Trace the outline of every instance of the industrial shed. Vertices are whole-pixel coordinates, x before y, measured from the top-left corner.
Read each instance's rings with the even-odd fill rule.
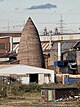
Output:
[[[79,96],[80,94],[80,89],[76,87],[72,87],[68,86],[70,87],[42,87],[41,90],[41,94],[44,101],[54,101],[58,99],[70,98],[68,97],[72,96],[71,97],[75,96]]]
[[[0,71],[0,76],[12,76],[18,78],[16,79],[20,78],[23,84],[29,84],[31,82],[35,82],[39,84],[48,83],[52,82],[53,84],[55,81],[55,74],[54,70],[50,70],[41,68],[35,67],[24,65],[13,65],[15,66],[5,68],[1,68]]]

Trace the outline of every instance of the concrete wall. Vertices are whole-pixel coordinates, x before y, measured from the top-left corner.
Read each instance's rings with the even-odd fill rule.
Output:
[[[44,79],[44,74],[38,74],[38,82],[39,84],[43,84],[45,82]]]
[[[28,74],[26,75],[25,76],[21,78],[22,84],[29,84],[29,75]]]
[[[53,82],[55,82],[54,79],[54,75],[50,74],[52,75],[48,74],[38,74],[38,84],[40,84],[47,83],[47,84],[51,82],[55,83]],[[30,77],[28,73],[27,75],[23,76],[21,76],[21,80],[23,84],[29,84],[30,82]],[[34,74],[33,73],[33,75],[34,75]]]

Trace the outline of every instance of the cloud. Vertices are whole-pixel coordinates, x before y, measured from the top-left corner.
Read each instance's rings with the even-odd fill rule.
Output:
[[[5,0],[0,0],[0,2],[3,2]]]
[[[57,8],[57,6],[50,3],[46,3],[48,4],[40,5],[34,5],[27,9],[33,10],[31,9],[46,9]]]

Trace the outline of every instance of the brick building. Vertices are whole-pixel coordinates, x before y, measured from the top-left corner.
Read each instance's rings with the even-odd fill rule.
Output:
[[[8,37],[3,37],[5,38],[0,38],[0,57],[5,56],[8,52],[9,54],[10,48],[10,38]]]
[[[65,98],[69,98],[69,96],[79,96],[80,92],[80,90],[76,87],[43,87],[42,89],[41,87],[41,92],[43,100],[47,102],[48,101],[50,101],[62,98],[64,99]]]

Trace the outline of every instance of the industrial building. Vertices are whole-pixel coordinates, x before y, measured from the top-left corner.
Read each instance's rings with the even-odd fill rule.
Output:
[[[80,90],[76,87],[72,87],[68,86],[70,87],[45,87],[41,88],[41,94],[44,101],[49,102],[47,101],[55,102],[59,102],[66,98],[69,98],[71,95],[71,97],[75,96],[79,96],[80,92]]]
[[[0,65],[0,76],[2,77],[6,77],[4,78],[9,77],[11,77],[16,79],[17,80],[22,80],[20,81],[24,84],[28,84],[32,82],[39,83],[37,84],[50,83],[54,83],[55,81],[55,74],[54,70],[50,70],[37,67],[34,67],[25,65],[21,65],[17,64],[19,65],[10,65],[12,66],[6,65]]]
[[[0,56],[2,57],[1,60],[2,60],[1,63],[2,65],[6,63],[6,65],[13,64],[11,63],[16,64],[14,67],[9,67],[2,69],[0,69],[0,76],[4,76],[4,75],[17,78],[17,77],[21,78],[22,83],[25,84],[29,84],[31,82],[35,82],[40,84],[53,82],[54,84],[54,78],[55,78],[54,74],[55,76],[54,70],[43,69],[41,69],[45,67],[45,65],[41,43],[40,41],[38,32],[32,20],[31,19],[30,17],[25,25],[23,30],[21,36],[19,47],[18,53],[17,54],[14,50],[13,52],[13,38],[10,38],[10,41],[7,43],[10,44],[10,50],[9,52],[5,52],[5,55],[2,55],[5,57]],[[4,51],[6,46],[7,48],[7,46],[4,41],[4,48],[2,44],[2,48]],[[3,38],[4,40],[5,42],[5,38]],[[33,66],[35,67],[32,67]]]
[[[76,75],[80,74],[80,63],[79,59],[80,53],[80,35],[79,33],[63,34],[54,34],[51,32],[45,35],[39,35],[39,34],[36,27],[33,22],[31,18],[29,18],[22,31],[23,32],[8,32],[0,33],[0,63],[1,65],[6,64],[4,65],[20,64],[25,65],[32,66],[49,69],[53,70],[57,74],[71,74]]]
[[[80,34],[72,34],[70,35],[59,35],[57,36],[58,35],[54,36],[53,35],[51,36],[52,38],[50,43],[50,37],[49,35],[45,36],[40,36],[41,43],[43,52],[45,59],[45,64],[46,68],[53,69],[57,70],[56,71],[57,74],[58,72],[58,66],[54,66],[54,62],[57,61],[58,61],[58,40],[61,44],[61,62],[62,60],[65,64],[66,60],[68,62],[70,62],[69,59],[70,61],[72,57],[72,59],[74,64],[77,64],[77,68],[76,72],[72,71],[69,68],[70,73],[74,73],[77,74],[75,73],[79,74],[80,70],[78,69],[80,69],[80,65],[79,60],[80,53],[79,48],[80,50],[79,41]],[[14,59],[12,60],[16,59],[13,57],[17,56],[18,50],[19,49],[20,35],[19,36],[15,35],[17,36],[1,36],[0,39],[0,63],[2,63],[2,61],[6,61],[10,59],[9,58],[11,59],[11,55]],[[64,73],[69,73],[67,72],[68,70],[69,69],[65,67],[67,69],[65,70],[63,66],[62,68],[61,66],[59,70]],[[66,71],[64,72],[62,71],[61,68],[63,69]],[[14,34],[16,33],[11,33]],[[59,38],[57,37],[59,36]],[[51,45],[51,49],[50,47]],[[77,63],[74,63],[75,62]]]

